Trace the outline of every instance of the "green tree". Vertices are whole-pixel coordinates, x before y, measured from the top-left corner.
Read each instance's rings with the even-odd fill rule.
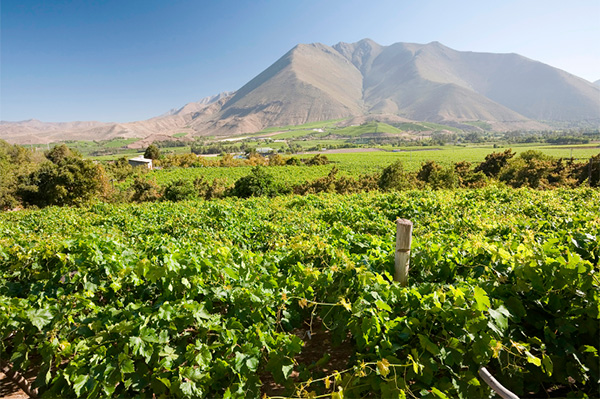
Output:
[[[232,190],[231,194],[238,197],[245,198],[256,196],[275,196],[279,191],[278,187],[272,175],[267,172],[264,167],[258,166],[252,167],[251,174],[250,174],[241,178],[236,181]]]
[[[57,164],[64,160],[68,158],[81,158],[81,155],[64,144],[60,144],[62,145],[55,146],[50,150],[45,152],[45,157],[53,163]]]
[[[161,154],[159,147],[154,144],[151,144],[146,150],[144,154],[144,157],[150,159],[155,160],[160,158]]]
[[[458,184],[458,179],[453,168],[449,168],[445,169],[434,161],[428,161],[423,164],[417,174],[417,178],[431,187],[435,189],[441,189],[443,188],[448,189],[453,188]]]
[[[501,152],[488,154],[485,158],[485,160],[476,167],[474,171],[476,172],[480,171],[484,173],[487,177],[497,177],[500,173],[503,167],[507,165],[509,160],[514,157],[516,153],[510,148],[503,152]]]
[[[150,202],[157,201],[161,196],[160,192],[160,188],[154,180],[148,179],[139,176],[135,178],[134,182],[131,187],[131,189],[133,192],[132,197],[132,201],[137,202]]]
[[[106,193],[108,189],[108,183],[103,167],[90,161],[74,157],[67,156],[53,158],[56,162],[45,162],[35,171],[25,178],[19,188],[18,193],[25,204],[42,207],[52,205],[81,205],[93,199]]]
[[[414,188],[417,184],[413,176],[404,171],[403,163],[399,160],[394,163],[384,168],[378,182],[379,188],[385,191],[409,189]]]
[[[163,196],[163,199],[170,201],[180,201],[196,197],[196,190],[193,183],[188,179],[179,179],[169,183],[165,188]]]
[[[331,163],[330,162],[327,157],[327,156],[320,154],[316,154],[316,155],[309,159],[305,161],[305,164],[309,166],[313,166],[324,165]]]
[[[124,181],[128,177],[133,174],[133,167],[129,163],[126,157],[122,157],[118,159],[113,163],[108,165],[108,171],[112,177],[118,181]]]

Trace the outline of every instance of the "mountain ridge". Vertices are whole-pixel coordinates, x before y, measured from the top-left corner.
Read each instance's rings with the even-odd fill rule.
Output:
[[[29,142],[33,140],[98,139],[121,137],[145,137],[155,134],[171,135],[182,131],[194,135],[230,135],[250,133],[274,126],[296,125],[324,120],[367,117],[448,123],[458,123],[477,120],[488,122],[496,130],[545,129],[549,126],[542,121],[571,121],[600,120],[600,81],[592,83],[561,70],[514,53],[502,54],[453,50],[438,42],[423,44],[401,42],[383,46],[370,39],[364,39],[355,43],[340,42],[331,46],[319,43],[297,45],[235,92],[226,92],[175,108],[162,115],[142,121],[124,123],[74,122],[47,124],[37,121],[0,123],[0,138],[15,142]]]

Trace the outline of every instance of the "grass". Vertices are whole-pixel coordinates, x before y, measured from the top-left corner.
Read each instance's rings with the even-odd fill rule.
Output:
[[[488,123],[483,121],[478,121],[480,120],[476,121],[473,121],[461,122],[462,124],[467,125],[474,126],[486,131],[488,131],[492,130],[492,126]]]
[[[321,128],[329,128],[334,126],[341,121],[345,120],[345,118],[340,118],[342,119],[337,119],[317,122],[313,122],[300,125],[292,125],[275,127],[267,128],[255,133],[247,136],[253,137],[271,133],[282,131],[303,131]]]
[[[420,124],[434,131],[446,130],[451,131],[457,133],[461,133],[462,131],[463,130],[457,128],[445,125],[429,122],[420,122]]]
[[[361,136],[365,134],[380,133],[396,134],[400,134],[404,133],[402,130],[390,125],[385,123],[374,122],[369,123],[357,126],[351,126],[343,128],[332,130],[331,133],[337,136],[354,137]]]

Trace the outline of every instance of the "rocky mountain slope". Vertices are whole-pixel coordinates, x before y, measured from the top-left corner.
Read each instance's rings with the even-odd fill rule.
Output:
[[[99,139],[115,137],[145,137],[152,134],[171,135],[178,132],[188,132],[198,135],[230,135],[253,132],[272,126],[294,125],[323,120],[357,117],[377,118],[384,121],[401,119],[445,123],[458,123],[468,121],[486,121],[496,130],[548,128],[542,121],[577,122],[600,121],[600,88],[595,84],[558,69],[516,54],[498,54],[456,51],[436,42],[426,44],[398,43],[388,46],[382,46],[368,39],[353,43],[339,43],[333,46],[321,44],[299,44],[236,92],[225,93],[194,102],[150,120],[120,124],[104,124],[97,122],[77,122],[62,124],[42,124],[38,121],[0,124],[0,137],[15,142],[66,139]]]

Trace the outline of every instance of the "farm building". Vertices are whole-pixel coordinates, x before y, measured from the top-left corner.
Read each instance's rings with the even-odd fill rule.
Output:
[[[152,159],[146,158],[142,156],[137,156],[139,157],[132,158],[128,160],[128,162],[131,166],[136,167],[144,167],[149,169],[153,169]]]
[[[256,147],[256,152],[260,154],[269,154],[274,152],[275,151],[273,148],[267,147],[258,147],[257,149]]]

